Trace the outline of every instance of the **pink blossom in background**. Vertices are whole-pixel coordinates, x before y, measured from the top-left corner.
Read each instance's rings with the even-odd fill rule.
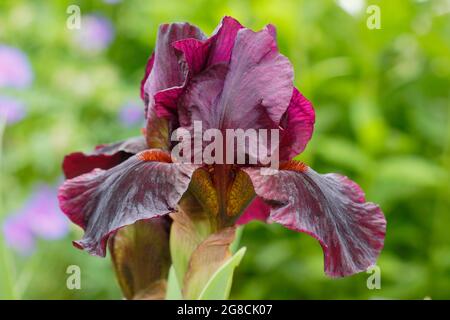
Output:
[[[22,208],[17,213],[7,217],[3,225],[3,231],[7,244],[21,254],[28,254],[33,251],[35,244],[36,238],[41,238],[51,240],[62,238],[68,233],[68,221],[61,213],[57,203],[56,190],[50,186],[44,185],[40,185],[35,188],[30,197]]]
[[[24,118],[26,114],[26,110],[24,104],[20,101],[16,99],[4,96],[0,96],[0,118],[8,124],[13,124],[18,122]]]
[[[111,4],[116,4],[121,2],[121,0],[103,0],[104,3]]]
[[[76,30],[75,37],[75,41],[78,47],[83,51],[89,53],[99,53],[103,51],[108,48],[108,47],[114,39],[115,35],[115,31],[113,26],[110,20],[102,15],[95,14],[82,15],[81,28],[78,30]]]
[[[144,106],[143,108],[142,103],[134,101],[129,101],[122,106],[119,113],[119,119],[123,125],[128,126],[132,126],[140,124],[144,123],[143,122]]]
[[[31,65],[27,56],[20,50],[16,48],[6,45],[0,44],[0,87],[25,88],[31,85],[33,78],[33,74],[32,70]]]

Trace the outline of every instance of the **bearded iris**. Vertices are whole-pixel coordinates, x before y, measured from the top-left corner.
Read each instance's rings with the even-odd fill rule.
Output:
[[[143,136],[112,144],[100,146],[91,154],[74,153],[65,157],[63,167],[67,180],[60,189],[59,198],[62,211],[74,222],[85,230],[84,238],[73,243],[93,255],[104,256],[108,242],[121,286],[127,298],[146,298],[161,297],[170,264],[174,266],[185,297],[195,297],[208,278],[230,256],[229,246],[234,238],[236,225],[256,219],[280,224],[290,229],[309,234],[318,240],[323,248],[326,274],[333,277],[350,275],[364,270],[374,264],[383,246],[386,224],[383,214],[378,206],[365,200],[364,193],[356,183],[338,174],[319,174],[305,164],[291,159],[304,150],[312,135],[315,119],[313,106],[293,85],[293,69],[289,61],[277,49],[275,28],[270,24],[258,33],[246,28],[233,18],[226,16],[209,39],[197,28],[187,23],[164,24],[160,26],[154,54],[149,59],[141,86],[141,96],[144,102],[146,125]],[[196,121],[201,121],[204,130],[215,129],[221,132],[232,129],[278,129],[280,141],[277,149],[280,165],[277,174],[263,175],[260,164],[222,162],[213,164],[177,162],[170,154],[175,145],[170,136],[179,128],[192,132]]]

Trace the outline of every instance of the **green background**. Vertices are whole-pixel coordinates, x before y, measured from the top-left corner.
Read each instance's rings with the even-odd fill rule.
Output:
[[[188,21],[211,33],[223,15],[232,15],[246,26],[256,30],[268,23],[277,25],[280,50],[294,64],[296,85],[314,104],[316,112],[316,128],[312,140],[300,158],[319,172],[339,172],[349,176],[363,187],[369,200],[380,204],[388,221],[385,247],[378,262],[381,272],[381,290],[369,290],[366,285],[368,274],[364,273],[341,279],[329,279],[324,275],[322,251],[317,241],[304,234],[298,234],[278,226],[255,222],[246,227],[242,241],[248,250],[236,274],[231,296],[240,299],[308,299],[312,298],[335,299],[399,298],[403,299],[450,298],[449,132],[450,18],[448,1],[367,1],[360,14],[350,15],[333,1],[256,0],[252,1],[199,0],[125,1],[112,6],[98,1],[2,1],[0,5],[0,42],[19,48],[29,55],[35,75],[33,86],[25,91],[3,90],[7,94],[18,97],[28,104],[28,117],[19,123],[6,128],[3,139],[1,186],[1,218],[17,209],[27,198],[34,184],[42,181],[53,184],[61,182],[60,164],[64,155],[75,150],[89,151],[96,144],[110,142],[139,134],[139,127],[124,128],[118,121],[117,113],[121,105],[129,99],[138,99],[140,82],[147,59],[153,49],[158,25],[163,22]],[[72,247],[71,240],[80,238],[82,232],[73,225],[70,234],[59,241],[40,241],[33,255],[24,257],[8,251],[0,259],[0,294],[1,298],[86,299],[117,299],[121,297],[109,260],[93,257]],[[82,54],[71,40],[73,31],[66,29],[67,9],[68,4],[79,4],[82,14],[97,12],[111,18],[116,30],[115,40],[105,53],[93,56]],[[82,273],[82,290],[66,289],[66,268],[70,265],[79,265]],[[381,10],[381,30],[369,30],[366,25],[368,4],[377,4]]]

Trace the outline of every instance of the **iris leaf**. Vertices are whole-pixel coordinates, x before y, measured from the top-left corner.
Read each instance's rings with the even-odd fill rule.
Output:
[[[181,300],[182,298],[181,290],[178,282],[176,274],[175,269],[172,264],[169,270],[166,295],[166,300]]]
[[[238,251],[225,263],[216,271],[207,283],[200,294],[197,300],[224,300],[228,298],[231,290],[232,281],[235,268],[239,265],[246,251],[246,247],[243,247]]]

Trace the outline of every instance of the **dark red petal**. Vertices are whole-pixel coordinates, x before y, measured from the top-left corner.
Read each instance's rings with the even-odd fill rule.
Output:
[[[147,63],[145,73],[143,79],[141,80],[140,91],[140,95],[142,100],[146,103],[147,103],[148,98],[145,97],[145,93],[144,86],[151,72],[153,67],[155,54],[153,52]]]
[[[230,61],[232,52],[235,42],[238,31],[244,27],[238,22],[238,21],[231,17],[226,16],[222,19],[221,23],[217,29],[217,31],[211,38],[211,49],[210,51],[207,65],[211,66],[218,63],[229,63]]]
[[[315,117],[315,113],[312,105],[295,87],[290,103],[284,116],[280,124],[284,130],[281,132],[280,147],[280,161],[288,161],[302,152],[311,138],[314,129]]]
[[[196,74],[203,70],[204,66],[205,67],[209,52],[211,41],[203,41],[195,39],[190,38],[177,41],[173,43],[173,47],[180,51],[183,55],[184,62],[187,63],[189,70],[192,74]]]
[[[65,156],[63,163],[63,171],[66,178],[70,179],[80,175],[91,171],[96,168],[105,169],[109,169],[119,164],[127,159],[132,155],[148,148],[147,147],[144,136],[139,136],[115,143],[98,146],[92,154],[85,154],[81,152],[76,152]]]
[[[175,87],[160,91],[154,95],[155,106],[154,109],[157,117],[161,118],[165,118],[169,119],[175,115],[177,110],[178,100],[183,92],[183,87]]]
[[[180,67],[178,60],[178,55],[175,48],[173,48],[172,43],[179,40],[188,38],[205,39],[204,35],[198,28],[187,23],[176,23],[172,24],[165,24],[160,26],[156,44],[153,68],[144,85],[145,94],[147,94],[149,98],[149,108],[153,108],[153,96],[159,91],[173,87],[180,86],[184,83],[186,76],[186,70]]]
[[[271,24],[267,24],[265,28],[266,28],[270,35],[276,40],[277,36],[277,31],[275,26]]]
[[[270,207],[265,203],[263,199],[257,196],[250,204],[239,218],[237,222],[238,225],[246,224],[254,220],[258,220],[261,221],[266,222],[270,214]]]
[[[181,126],[189,126],[193,120],[201,120],[204,129],[212,128],[221,129],[258,129],[263,128],[268,129],[277,128],[281,117],[285,113],[293,92],[292,77],[292,66],[286,58],[279,54],[274,40],[267,30],[263,30],[257,33],[247,29],[241,29],[238,33],[233,51],[230,65],[222,64],[215,64],[192,78],[178,103],[179,121]]]
[[[289,60],[278,52],[276,42],[267,29],[258,32],[254,32],[248,29],[239,29],[233,49],[228,73],[226,77],[223,90],[215,111],[219,122],[215,128],[251,128],[255,129],[267,128],[267,123],[261,123],[261,115],[266,114],[277,125],[289,104],[292,94],[293,70]]]
[[[144,93],[148,100],[146,101],[147,133],[147,140],[149,145],[153,145],[152,140],[161,141],[166,141],[165,128],[170,127],[168,120],[158,118],[156,114],[154,95],[160,91],[175,87],[181,87],[185,82],[187,75],[187,69],[179,64],[179,52],[171,45],[176,41],[184,39],[191,38],[203,40],[205,36],[198,28],[187,23],[175,23],[173,24],[164,24],[160,26],[155,49],[155,56],[152,70],[144,84]],[[157,136],[151,136],[159,133],[159,131],[164,133]]]
[[[217,64],[210,67],[201,73],[193,77],[186,88],[185,92],[181,97],[178,108],[178,113],[180,126],[185,127],[189,127],[196,120],[202,121],[202,125],[204,129],[213,128],[218,128],[216,126],[219,121],[218,114],[214,112],[214,105],[217,101],[222,91],[225,79],[228,69],[225,64]]]
[[[336,174],[328,174],[322,175],[305,166],[289,165],[287,170],[281,170],[275,175],[261,175],[259,169],[245,169],[252,180],[256,193],[271,205],[270,220],[281,224],[290,229],[306,233],[318,239],[324,251],[325,261],[325,272],[332,277],[346,276],[365,270],[375,263],[384,243],[386,221],[383,214],[378,206],[369,202],[365,202],[361,189],[353,182],[347,178]]]
[[[156,159],[167,161],[170,156],[161,156],[162,151],[154,150],[148,150],[131,157],[126,161],[108,170],[95,169],[91,172],[66,181],[60,188],[58,196],[61,208],[71,221],[82,227],[85,231],[83,239],[75,242],[77,246],[82,248],[95,255],[104,256],[106,243],[110,234],[122,227],[143,219],[147,219],[166,214],[174,210],[188,186],[195,167],[190,165],[186,165],[154,161]]]

